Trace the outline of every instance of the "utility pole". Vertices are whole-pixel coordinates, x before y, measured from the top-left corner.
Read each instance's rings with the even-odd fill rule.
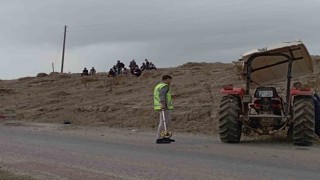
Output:
[[[64,35],[63,44],[62,59],[61,69],[61,73],[63,73],[64,63],[65,48],[66,38],[67,27],[65,24],[64,31]]]

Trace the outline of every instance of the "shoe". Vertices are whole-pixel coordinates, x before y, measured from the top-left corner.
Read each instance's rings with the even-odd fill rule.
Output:
[[[171,141],[164,139],[157,139],[156,142],[156,144],[166,144],[171,143]]]
[[[175,142],[175,140],[173,139],[168,138],[164,138],[166,141]]]

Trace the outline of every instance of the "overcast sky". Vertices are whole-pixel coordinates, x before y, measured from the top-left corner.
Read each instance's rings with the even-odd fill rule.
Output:
[[[83,67],[90,68],[94,65],[98,72],[107,71],[119,59],[127,65],[133,58],[140,64],[147,58],[159,67],[173,67],[189,62],[230,62],[239,58],[241,53],[281,42],[296,40],[302,40],[309,50],[310,54],[320,54],[320,0],[314,0],[176,0],[0,0],[0,59],[0,79],[10,79],[28,76],[34,76],[39,72],[51,73],[52,69],[51,64],[54,63],[55,70],[60,72],[64,24],[68,26],[64,72],[82,72]]]

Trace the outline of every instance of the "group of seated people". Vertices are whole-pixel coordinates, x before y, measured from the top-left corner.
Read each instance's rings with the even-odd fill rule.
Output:
[[[139,77],[145,69],[146,70],[151,70],[156,69],[155,65],[151,62],[149,62],[146,58],[145,61],[139,69],[139,67],[136,63],[134,59],[130,62],[129,66],[131,74],[136,76]],[[123,63],[118,60],[116,65],[113,66],[113,68],[110,68],[108,76],[110,77],[114,77],[118,75],[123,74],[127,75],[129,72],[128,70]]]
[[[82,71],[81,76],[92,76],[96,74],[96,71],[94,67],[91,68],[90,72],[88,71],[86,67],[83,69],[83,73]]]
[[[156,69],[155,65],[151,62],[149,62],[146,58],[144,63],[143,61],[141,68],[140,66],[140,68],[142,71],[147,70],[151,70],[155,69],[156,71]]]
[[[127,75],[130,73],[138,77],[142,74],[143,71],[148,70],[156,70],[156,66],[151,62],[150,62],[146,59],[145,58],[145,62],[143,62],[141,67],[138,66],[134,59],[130,62],[129,66],[130,70],[129,70],[126,68],[124,63],[122,63],[119,59],[116,64],[111,68],[110,69],[108,73],[108,77],[114,77],[118,75],[123,74]],[[92,76],[96,74],[96,71],[94,67],[93,66],[89,72],[86,67],[82,70],[81,76]]]

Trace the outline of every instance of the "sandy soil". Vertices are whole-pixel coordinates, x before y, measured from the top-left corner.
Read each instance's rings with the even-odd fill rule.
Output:
[[[8,171],[0,170],[0,179],[7,180],[32,180],[34,179],[28,176],[18,175],[12,173]]]

